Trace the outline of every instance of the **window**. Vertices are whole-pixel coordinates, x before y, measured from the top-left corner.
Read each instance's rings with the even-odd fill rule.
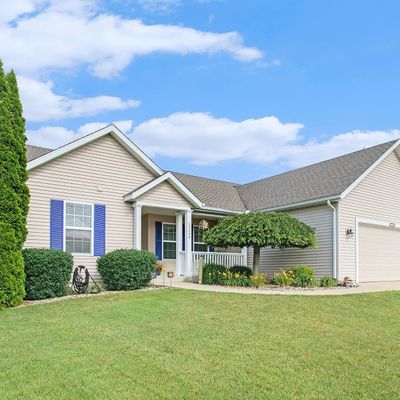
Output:
[[[173,224],[163,223],[163,259],[176,259],[176,228],[175,224]]]
[[[205,252],[208,250],[207,246],[203,241],[203,230],[200,226],[194,225],[193,228],[193,247],[194,251],[198,251]]]
[[[93,219],[92,212],[93,214],[93,208],[91,204],[71,203],[67,202],[65,206],[65,250],[72,253],[83,254],[91,254],[92,250],[92,241]]]

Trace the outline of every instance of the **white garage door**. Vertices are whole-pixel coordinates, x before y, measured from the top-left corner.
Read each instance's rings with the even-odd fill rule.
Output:
[[[400,280],[400,230],[375,225],[363,224],[359,224],[359,282],[380,281],[391,281]]]

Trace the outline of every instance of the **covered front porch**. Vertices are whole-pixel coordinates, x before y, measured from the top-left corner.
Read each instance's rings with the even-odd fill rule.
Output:
[[[176,277],[182,277],[190,280],[197,277],[200,263],[217,263],[228,267],[247,264],[247,249],[233,248],[226,249],[207,246],[203,241],[203,229],[202,224],[206,223],[210,228],[217,223],[219,219],[225,216],[214,213],[206,213],[179,206],[152,204],[145,202],[137,202],[132,204],[134,209],[134,248],[147,250],[155,253],[158,259],[164,264],[168,271],[173,271]]]

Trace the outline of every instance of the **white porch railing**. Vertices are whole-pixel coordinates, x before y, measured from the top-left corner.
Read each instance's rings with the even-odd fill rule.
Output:
[[[200,262],[207,263],[213,263],[223,265],[226,267],[231,267],[235,265],[246,265],[245,253],[212,252],[192,252],[192,275],[194,276],[198,275],[199,268]],[[185,252],[181,251],[179,254],[180,261],[180,265],[184,265],[185,257]]]

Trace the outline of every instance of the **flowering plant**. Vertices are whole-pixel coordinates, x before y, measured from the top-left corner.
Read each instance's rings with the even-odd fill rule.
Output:
[[[159,262],[156,263],[156,267],[155,267],[157,271],[163,271],[164,269],[166,270],[165,264],[159,261]]]
[[[276,273],[275,278],[275,282],[280,286],[288,286],[293,285],[295,277],[295,275],[293,271],[289,270],[287,271],[281,270],[280,272]]]
[[[265,274],[261,273],[257,274],[250,276],[250,278],[252,285],[253,286],[257,288],[262,287],[260,286],[265,286],[267,282],[267,277]]]

